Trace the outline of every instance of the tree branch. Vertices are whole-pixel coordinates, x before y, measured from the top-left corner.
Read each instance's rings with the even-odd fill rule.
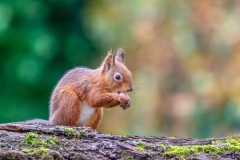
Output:
[[[113,134],[106,134],[100,133],[89,128],[56,126],[45,123],[34,123],[20,122],[18,123],[9,123],[0,125],[0,159],[81,159],[157,159],[181,158],[194,159],[234,159],[240,159],[240,136],[236,135],[231,137],[223,138],[214,138],[202,140],[197,139],[173,137],[145,136],[120,136]]]

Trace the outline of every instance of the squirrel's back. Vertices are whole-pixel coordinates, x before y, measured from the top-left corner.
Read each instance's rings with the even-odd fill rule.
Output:
[[[83,92],[88,92],[88,91],[92,85],[91,84],[97,83],[98,78],[99,76],[98,69],[95,69],[95,70],[83,67],[77,67],[67,72],[60,80],[56,86],[53,92],[53,94],[58,91],[65,88],[68,89],[70,89],[74,91],[80,96],[84,94]]]

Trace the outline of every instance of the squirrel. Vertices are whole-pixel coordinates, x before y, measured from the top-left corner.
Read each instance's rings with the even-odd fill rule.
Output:
[[[50,124],[58,125],[71,126],[75,126],[90,127],[93,129],[97,128],[102,118],[103,114],[103,108],[111,108],[120,105],[124,109],[130,107],[131,101],[129,96],[125,93],[133,90],[132,85],[132,74],[125,65],[124,60],[125,55],[124,50],[120,48],[117,52],[116,59],[112,50],[110,50],[102,63],[99,67],[95,69],[91,69],[83,67],[78,67],[67,72],[60,80],[54,89],[51,96],[49,110],[50,108],[50,113],[49,120]]]

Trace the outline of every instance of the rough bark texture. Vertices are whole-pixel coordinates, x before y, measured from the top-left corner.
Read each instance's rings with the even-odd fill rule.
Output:
[[[153,136],[149,137],[141,136],[120,136],[113,134],[105,134],[94,131],[89,128],[83,128],[79,127],[73,128],[61,126],[57,126],[41,123],[36,124],[23,122],[17,123],[0,124],[0,159],[76,159],[118,159],[171,159],[169,158],[179,159],[240,159],[240,154],[238,149],[234,150],[230,149],[224,152],[219,152],[215,153],[211,151],[203,150],[196,153],[191,152],[186,154],[180,152],[175,154],[169,153],[169,146],[190,146],[195,145],[205,146],[213,144],[217,141],[225,141],[229,138],[209,139],[201,140],[188,138],[166,137],[159,137]]]

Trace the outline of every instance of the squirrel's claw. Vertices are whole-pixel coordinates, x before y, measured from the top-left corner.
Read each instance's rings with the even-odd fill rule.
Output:
[[[124,109],[122,110],[125,110],[130,107],[131,103],[131,101],[129,100],[122,106],[120,106]]]
[[[125,93],[120,92],[118,93],[120,96],[120,105],[123,109],[124,110],[130,107],[131,103],[131,101],[127,94]]]

